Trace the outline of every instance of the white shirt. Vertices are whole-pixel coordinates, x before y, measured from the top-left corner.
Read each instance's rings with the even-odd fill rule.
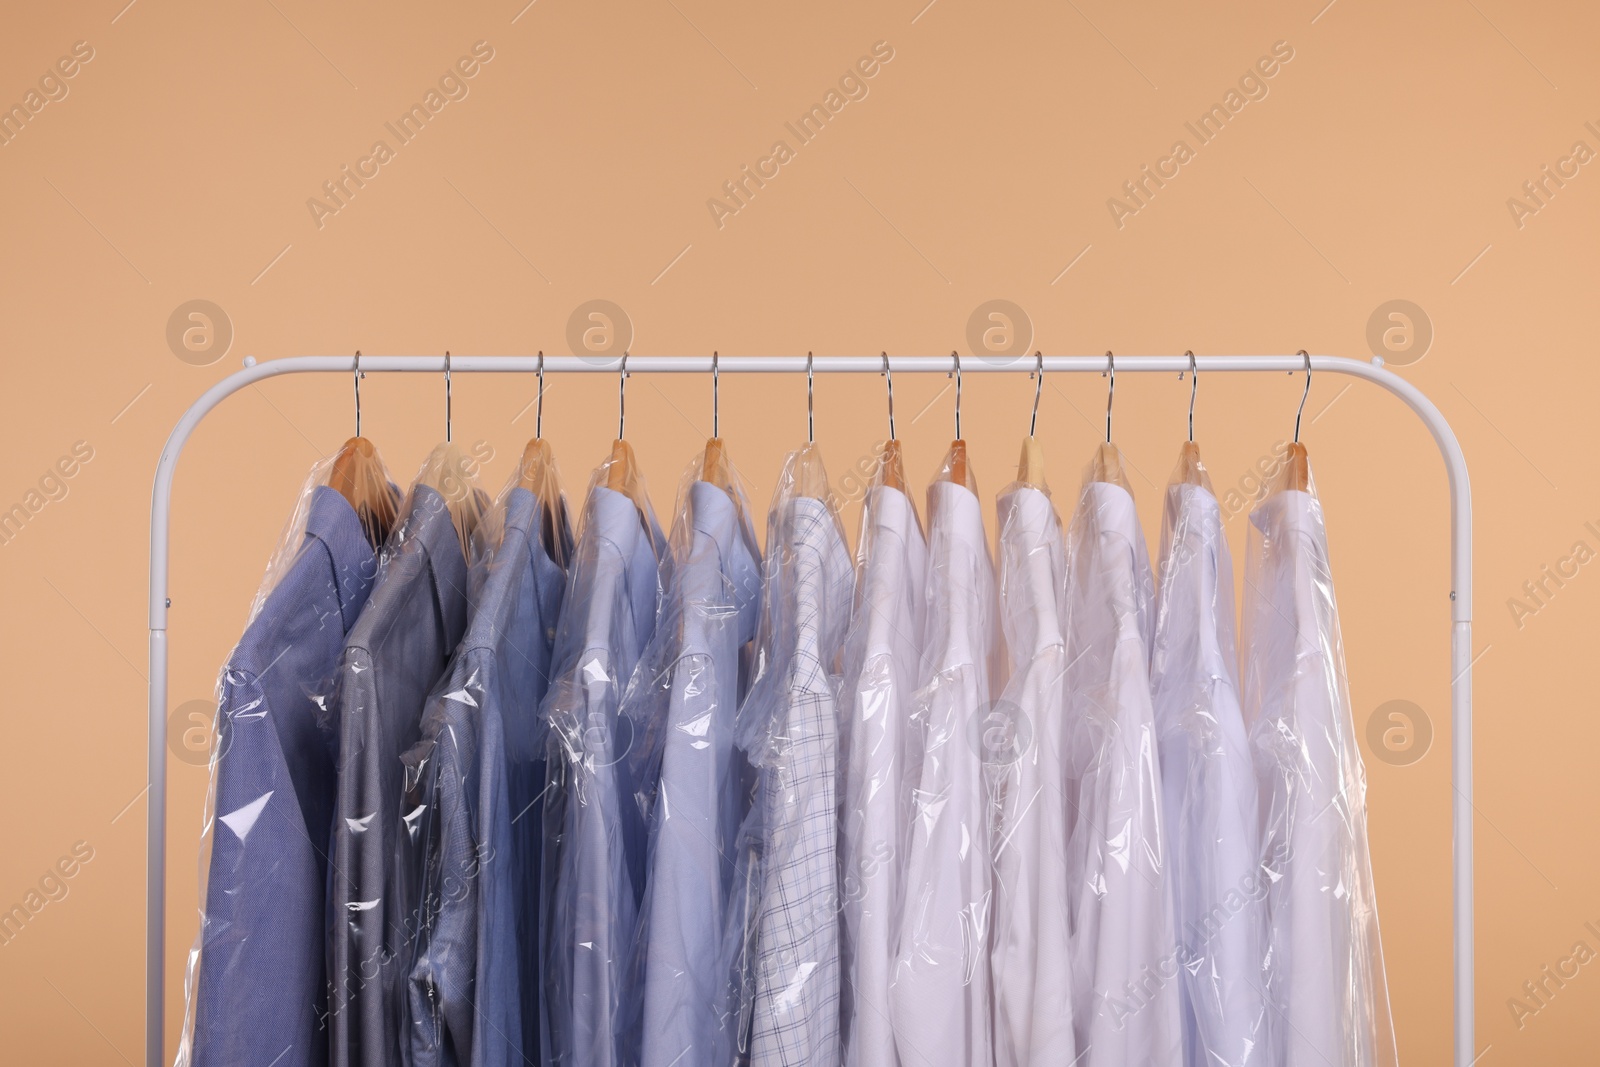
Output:
[[[879,485],[871,489],[866,500],[858,554],[859,594],[847,649],[843,688],[845,708],[841,723],[842,768],[841,844],[843,892],[846,1063],[851,1067],[899,1067],[888,1000],[903,892],[903,865],[909,852],[910,784],[917,777],[906,767],[911,697],[920,685],[925,621],[927,546],[912,503],[902,490]]]
[[[1235,663],[1233,572],[1216,497],[1204,486],[1178,483],[1166,489],[1156,631],[1151,670],[1163,792],[1181,956],[1185,1062],[1210,1067],[1265,1067],[1268,1020],[1261,987],[1266,879],[1260,864],[1256,785],[1249,744],[1240,708]]]
[[[1068,954],[1069,902],[1066,853],[1069,831],[1063,758],[1066,656],[1060,608],[1065,586],[1065,563],[1061,524],[1047,493],[1021,484],[998,498],[999,578],[1004,629],[1012,676],[984,727],[981,749],[990,779],[996,818],[994,841],[995,927],[993,949],[995,1063],[1001,1067],[1055,1067],[1075,1060],[1070,959]]]
[[[1076,785],[1077,819],[1068,853],[1074,913],[1071,945],[1079,1067],[1177,1067],[1181,1062],[1177,955],[1167,879],[1167,844],[1162,824],[1158,762],[1148,671],[1153,591],[1147,550],[1130,494],[1118,485],[1095,481],[1086,485],[1068,537],[1067,584],[1068,724],[1071,771],[1079,776]]]
[[[940,480],[929,487],[930,551],[928,590],[932,673],[914,701],[915,729],[921,743],[920,778],[912,794],[912,833],[905,877],[906,895],[890,995],[891,1013],[901,1063],[911,1067],[987,1067],[992,1061],[989,954],[992,894],[988,812],[984,802],[977,730],[995,695],[990,679],[998,629],[993,566],[985,542],[979,500],[966,486]]]
[[[1267,986],[1274,1042],[1270,1063],[1304,1067],[1332,1062],[1351,1067],[1393,1064],[1395,1050],[1366,834],[1365,776],[1353,728],[1321,506],[1310,493],[1284,489],[1271,495],[1252,513],[1244,618],[1247,651],[1244,688],[1263,806],[1263,849],[1272,884],[1266,899],[1271,947]]]

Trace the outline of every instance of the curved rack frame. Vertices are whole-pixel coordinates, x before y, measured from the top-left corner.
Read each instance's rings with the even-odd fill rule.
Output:
[[[1470,1067],[1474,1062],[1474,953],[1472,663],[1472,523],[1468,470],[1456,436],[1436,406],[1415,387],[1380,364],[1328,356],[1224,356],[1123,356],[1116,370],[1127,373],[1231,372],[1313,372],[1348,375],[1376,384],[1401,399],[1426,425],[1443,455],[1451,499],[1451,650],[1454,1003],[1454,1067]],[[170,503],[177,460],[192,431],[224,398],[257,381],[288,374],[354,372],[353,356],[305,356],[253,362],[209,388],[180,418],[164,446],[155,474],[151,519],[146,942],[146,1067],[164,1067],[167,637]],[[716,369],[729,373],[806,373],[884,373],[886,357],[719,357]],[[452,373],[618,372],[622,360],[605,357],[451,357],[448,368]],[[711,373],[713,357],[631,357],[626,357],[628,373]],[[444,356],[378,356],[361,358],[363,372],[444,373]],[[977,358],[960,365],[964,373],[1033,371],[1041,365],[1032,355],[1009,358]],[[1051,373],[1104,373],[1106,356],[1045,356],[1041,367]],[[896,357],[893,371],[949,373],[952,357]]]

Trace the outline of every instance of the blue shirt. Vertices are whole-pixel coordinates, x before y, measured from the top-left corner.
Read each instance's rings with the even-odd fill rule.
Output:
[[[541,538],[545,509],[532,492],[517,486],[506,497],[499,547],[474,563],[470,583],[475,594],[470,626],[447,674],[431,696],[423,717],[421,742],[404,756],[407,786],[400,863],[420,873],[420,897],[408,901],[407,914],[416,931],[405,996],[409,1014],[402,1050],[408,1064],[502,1067],[537,1061],[537,972],[533,953],[538,909],[539,798],[544,779],[536,709],[547,688],[550,654],[566,576]],[[563,504],[551,525],[560,558],[568,556],[571,542]]]
[[[591,491],[561,619],[554,660],[555,671],[542,713],[549,723],[550,786],[545,810],[544,873],[550,904],[541,942],[546,946],[547,1064],[613,1067],[622,1062],[622,1004],[627,962],[635,927],[639,890],[631,871],[644,861],[643,820],[626,817],[631,804],[619,784],[617,765],[628,756],[634,737],[618,713],[622,693],[646,643],[655,631],[657,609],[668,564],[665,541],[655,519],[625,495],[597,484]]]
[[[399,863],[397,848],[403,789],[401,756],[419,741],[423,706],[465,630],[467,613],[467,561],[443,496],[425,485],[413,486],[409,505],[383,552],[379,575],[368,603],[351,632],[340,668],[337,691],[340,742],[329,923],[329,1000],[333,1067],[390,1067],[399,1061],[398,985],[408,960],[401,958],[408,939],[404,901],[414,898],[416,874]]]
[[[632,680],[622,709],[635,736],[629,778],[649,827],[646,887],[640,913],[635,982],[643,975],[640,1010],[640,1067],[677,1067],[708,1063],[726,1042],[727,1022],[719,1016],[727,982],[720,947],[739,826],[748,806],[751,773],[733,743],[736,710],[744,693],[748,647],[755,635],[759,604],[760,560],[742,498],[703,480],[690,485],[678,566],[654,642]]]
[[[303,542],[291,564],[250,623],[222,673],[218,720],[221,737],[215,763],[214,824],[193,1007],[192,1062],[196,1067],[247,1065],[254,1067],[316,1067],[327,1062],[324,911],[328,848],[336,785],[332,729],[324,705],[348,632],[368,599],[376,569],[374,553],[350,504],[336,491],[325,486],[313,489]]]

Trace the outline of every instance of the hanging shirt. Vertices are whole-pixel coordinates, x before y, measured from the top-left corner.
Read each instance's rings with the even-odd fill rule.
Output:
[[[1268,496],[1251,514],[1245,602],[1245,701],[1260,785],[1270,961],[1265,979],[1274,1041],[1267,1063],[1304,1067],[1332,1060],[1344,1067],[1387,1067],[1395,1062],[1395,1049],[1366,832],[1365,773],[1355,741],[1322,511],[1314,494],[1285,488]]]
[[[759,644],[760,672],[739,712],[739,744],[758,771],[756,806],[749,820],[759,838],[743,881],[754,889],[744,916],[732,916],[736,930],[749,933],[745,950],[751,986],[749,1060],[752,1067],[838,1067],[841,1061],[840,1008],[838,801],[838,673],[850,615],[854,577],[839,518],[831,503],[806,495],[806,487],[829,484],[814,446],[790,454],[772,502],[762,600],[765,617]]]
[[[925,624],[927,546],[911,500],[901,489],[875,484],[866,500],[859,551],[859,596],[848,644],[844,686],[847,708],[841,724],[844,757],[840,836],[842,852],[846,1063],[851,1067],[897,1067],[899,1062],[890,1015],[890,988],[903,896],[903,871],[910,844],[910,786],[916,776],[907,759],[911,698],[920,685]]]
[[[338,802],[333,835],[329,967],[333,1067],[391,1067],[400,1060],[399,984],[408,961],[401,958],[410,936],[404,902],[416,896],[405,884],[416,875],[402,868],[397,852],[403,788],[401,756],[419,740],[423,705],[466,628],[468,564],[444,497],[419,483],[384,552],[376,585],[348,640],[340,668],[337,693],[340,741]]]
[[[1181,965],[1172,922],[1167,842],[1162,821],[1160,784],[1148,665],[1153,616],[1153,585],[1146,546],[1130,493],[1119,485],[1092,480],[1085,485],[1068,537],[1066,638],[1068,711],[1069,789],[1077,814],[1069,848],[1075,1031],[1081,1067],[1177,1067],[1181,1063],[1178,974]]]
[[[643,826],[629,797],[624,797],[616,770],[631,748],[633,735],[618,714],[620,698],[644,646],[653,636],[668,547],[653,514],[644,513],[626,494],[608,489],[598,477],[589,496],[557,637],[552,682],[542,713],[549,723],[550,788],[546,803],[543,872],[548,919],[539,933],[545,962],[548,1064],[564,1067],[617,1067],[622,1061],[622,1006],[629,950],[635,930],[639,889],[632,874],[643,863]]]
[[[475,593],[469,627],[446,675],[430,697],[423,715],[420,742],[405,754],[404,835],[400,843],[401,864],[420,873],[417,896],[407,902],[406,916],[416,929],[406,990],[404,1062],[415,1067],[510,1067],[537,1059],[537,971],[520,968],[524,937],[537,929],[539,819],[530,802],[543,790],[543,745],[535,711],[546,690],[551,646],[566,576],[540,534],[547,524],[563,541],[569,534],[564,509],[547,521],[544,506],[530,490],[513,486],[505,496],[499,544],[475,562],[469,582]],[[553,546],[564,559],[567,545]]]
[[[990,811],[986,810],[978,737],[995,695],[991,679],[998,632],[993,566],[987,549],[978,497],[964,485],[940,479],[929,486],[929,679],[915,698],[913,713],[921,767],[912,793],[910,850],[904,874],[906,893],[890,990],[891,1015],[901,1064],[986,1067],[992,1060],[989,946],[991,915]]]
[[[326,854],[335,800],[333,730],[324,705],[348,632],[368,598],[376,571],[375,558],[355,511],[338,491],[321,485],[312,490],[303,541],[296,556],[253,617],[222,672],[211,850],[194,988],[192,1049],[180,1051],[180,1062],[202,1067],[313,1067],[327,1062],[325,951]]]
[[[1217,499],[1206,486],[1178,483],[1167,487],[1155,642],[1151,673],[1163,792],[1182,967],[1180,978],[1185,1062],[1210,1067],[1261,1067],[1266,1064],[1268,1021],[1262,991],[1265,876],[1261,868],[1255,778],[1237,688],[1233,573]]]
[[[982,749],[997,819],[994,834],[995,930],[993,946],[995,1062],[999,1067],[1042,1067],[1074,1062],[1072,982],[1068,945],[1070,895],[1067,876],[1068,808],[1064,791],[1064,752],[1066,653],[1060,608],[1066,580],[1061,525],[1047,492],[1020,483],[998,500],[999,575],[1004,631],[1011,669],[1005,692],[981,727]]]
[[[733,744],[734,720],[744,689],[746,647],[754,639],[758,615],[760,560],[741,494],[702,480],[690,484],[675,546],[678,563],[653,646],[635,674],[622,708],[636,739],[629,770],[632,788],[648,813],[649,836],[647,870],[636,943],[640,1029],[637,1037],[641,1067],[676,1067],[713,1062],[714,1050],[727,1044],[727,1022],[722,1016],[727,976],[720,963],[735,845],[749,790],[748,771]]]

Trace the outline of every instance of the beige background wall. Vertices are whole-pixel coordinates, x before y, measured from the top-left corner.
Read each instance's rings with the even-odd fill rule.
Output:
[[[626,309],[635,353],[970,353],[968,318],[989,299],[1014,301],[1047,353],[1331,353],[1368,357],[1368,321],[1388,300],[1410,300],[1429,347],[1393,336],[1386,355],[1452,419],[1472,467],[1477,513],[1479,1036],[1483,1065],[1594,1063],[1600,1027],[1600,965],[1567,963],[1578,941],[1600,951],[1596,698],[1585,674],[1597,631],[1600,489],[1591,452],[1600,374],[1593,359],[1600,137],[1599,12],[1592,4],[1458,0],[1187,4],[902,2],[753,5],[706,0],[436,4],[101,1],[8,6],[0,39],[0,103],[23,106],[0,152],[1,508],[22,504],[28,520],[0,546],[6,684],[0,907],[55,895],[0,952],[0,1032],[15,1063],[129,1063],[141,1060],[147,508],[159,444],[185,406],[249,355],[568,352],[569,317],[594,298]],[[1330,527],[1358,732],[1387,701],[1409,701],[1432,747],[1368,755],[1373,849],[1399,1041],[1408,1064],[1446,1063],[1450,1029],[1446,502],[1442,466],[1422,427],[1379,389],[1316,379],[1305,430]],[[351,432],[349,380],[299,377],[248,388],[203,425],[182,461],[173,517],[172,707],[207,699],[307,467]],[[1291,429],[1302,377],[1202,377],[1195,430],[1220,488],[1236,487]],[[783,453],[805,435],[803,380],[724,376],[721,427],[761,510]],[[710,424],[708,380],[639,376],[630,383],[628,425],[661,509]],[[1159,535],[1159,495],[1182,438],[1188,383],[1127,375],[1117,389],[1117,424],[1149,537]],[[191,751],[171,763],[169,1034],[181,1019],[180,961],[192,938],[204,767]],[[364,427],[404,480],[442,432],[442,382],[391,375],[367,380]],[[485,481],[498,488],[532,428],[530,377],[459,377],[455,383],[456,435],[494,448]],[[967,379],[965,429],[986,495],[1008,480],[1033,391],[1022,374]],[[1040,421],[1058,501],[1069,508],[1101,422],[1104,380],[1047,378]],[[614,380],[552,380],[545,420],[575,494],[614,432]],[[819,379],[816,432],[840,487],[884,431],[880,378]],[[941,376],[896,380],[910,469],[923,481],[949,440],[952,393]],[[786,130],[874,48],[887,58],[808,144]],[[480,60],[408,144],[387,130],[478,43]],[[706,205],[744,166],[778,169],[735,213]],[[200,298],[222,310],[186,347],[169,344],[169,318]],[[306,206],[347,165],[370,175],[335,212]],[[1116,212],[1107,203],[1148,164],[1170,175]],[[1578,971],[1537,1005],[1522,990],[1546,967]],[[1187,129],[1216,103],[1230,119],[1207,144]],[[1550,194],[1513,211],[1524,182],[1543,179]],[[1236,555],[1248,520],[1229,520]]]

